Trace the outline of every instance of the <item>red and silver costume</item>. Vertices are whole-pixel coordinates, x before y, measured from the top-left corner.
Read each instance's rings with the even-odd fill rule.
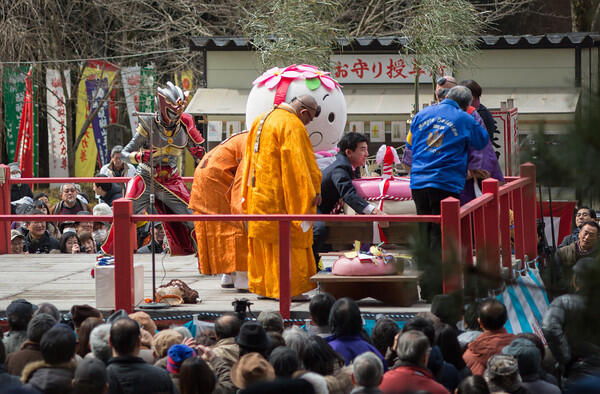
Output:
[[[196,129],[191,115],[183,113],[189,101],[189,94],[168,81],[166,88],[157,89],[156,103],[159,113],[155,116],[140,116],[138,127],[131,141],[126,145],[121,154],[124,159],[137,166],[136,174],[128,183],[125,198],[133,200],[133,213],[139,214],[149,209],[152,186],[150,165],[153,166],[155,205],[155,212],[159,214],[193,214],[188,208],[190,193],[177,170],[177,164],[187,148],[197,161],[204,155],[201,145],[204,140],[200,132]],[[171,253],[172,255],[195,254],[195,237],[192,233],[194,229],[193,222],[163,222]],[[113,242],[113,233],[112,228],[106,241],[101,248],[104,253],[112,254]],[[150,163],[150,149],[152,149],[152,163]]]

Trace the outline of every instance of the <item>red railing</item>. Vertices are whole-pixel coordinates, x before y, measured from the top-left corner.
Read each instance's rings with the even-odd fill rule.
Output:
[[[502,244],[502,266],[510,266],[511,255],[509,219],[509,207],[514,210],[515,256],[522,259],[525,254],[533,259],[537,254],[537,245],[535,217],[535,166],[529,163],[521,165],[521,177],[508,179],[506,184],[499,188],[497,180],[484,180],[482,195],[461,208],[457,199],[447,198],[441,202],[441,215],[388,215],[384,221],[409,223],[428,222],[441,224],[442,238],[442,263],[448,265],[456,261],[454,252],[461,257],[462,263],[473,264],[473,237],[475,241],[475,253],[479,262],[484,262],[486,269],[492,272],[500,271],[500,259],[499,244]],[[114,226],[115,282],[115,307],[132,312],[134,306],[133,265],[133,251],[136,244],[135,221],[279,221],[280,311],[284,318],[290,318],[291,247],[290,232],[290,221],[331,221],[374,222],[382,218],[368,215],[132,215],[132,200],[120,199],[113,202],[113,217],[107,216],[86,217],[86,220],[101,221],[112,221]],[[45,219],[49,221],[82,220],[80,215],[10,215],[10,185],[17,183],[46,183],[123,182],[125,178],[24,178],[2,182],[0,177],[0,254],[10,253],[10,221],[35,220]],[[462,270],[445,270],[443,280],[445,293],[460,289],[462,285]],[[8,167],[0,164],[0,176],[10,177]]]

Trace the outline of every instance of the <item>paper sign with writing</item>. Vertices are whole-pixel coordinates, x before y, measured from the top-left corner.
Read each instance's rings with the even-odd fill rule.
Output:
[[[340,84],[351,83],[414,83],[416,73],[420,73],[419,82],[426,83],[432,83],[432,78],[430,73],[417,68],[414,63],[414,56],[410,55],[392,54],[381,54],[373,55],[358,54],[354,55],[333,55],[331,59],[333,66],[332,75]],[[445,66],[438,74],[439,76],[451,74],[451,70]]]

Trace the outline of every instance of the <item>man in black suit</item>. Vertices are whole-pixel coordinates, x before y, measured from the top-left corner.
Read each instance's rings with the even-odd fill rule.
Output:
[[[353,131],[344,135],[338,145],[339,151],[334,162],[323,171],[321,187],[322,201],[317,209],[319,214],[338,214],[344,202],[359,214],[371,214],[384,215],[381,211],[359,196],[352,183],[353,179],[360,178],[360,167],[365,165],[368,155],[367,139],[365,135]],[[329,246],[325,244],[327,229],[324,222],[315,222],[313,228],[313,252],[318,265],[319,257],[319,252],[324,252],[330,250]]]

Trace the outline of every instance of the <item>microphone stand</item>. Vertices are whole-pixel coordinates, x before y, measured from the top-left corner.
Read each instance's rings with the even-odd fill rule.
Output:
[[[155,248],[154,221],[150,220],[151,242],[151,253],[152,275],[152,302],[139,305],[141,309],[161,309],[170,307],[170,304],[157,302],[156,295],[156,278],[155,255]],[[154,174],[153,150],[153,127],[150,127],[149,134],[150,166],[151,192],[149,198],[150,215],[154,215],[155,199]],[[134,115],[139,116],[146,115],[159,116],[155,113],[148,113],[134,112]]]

